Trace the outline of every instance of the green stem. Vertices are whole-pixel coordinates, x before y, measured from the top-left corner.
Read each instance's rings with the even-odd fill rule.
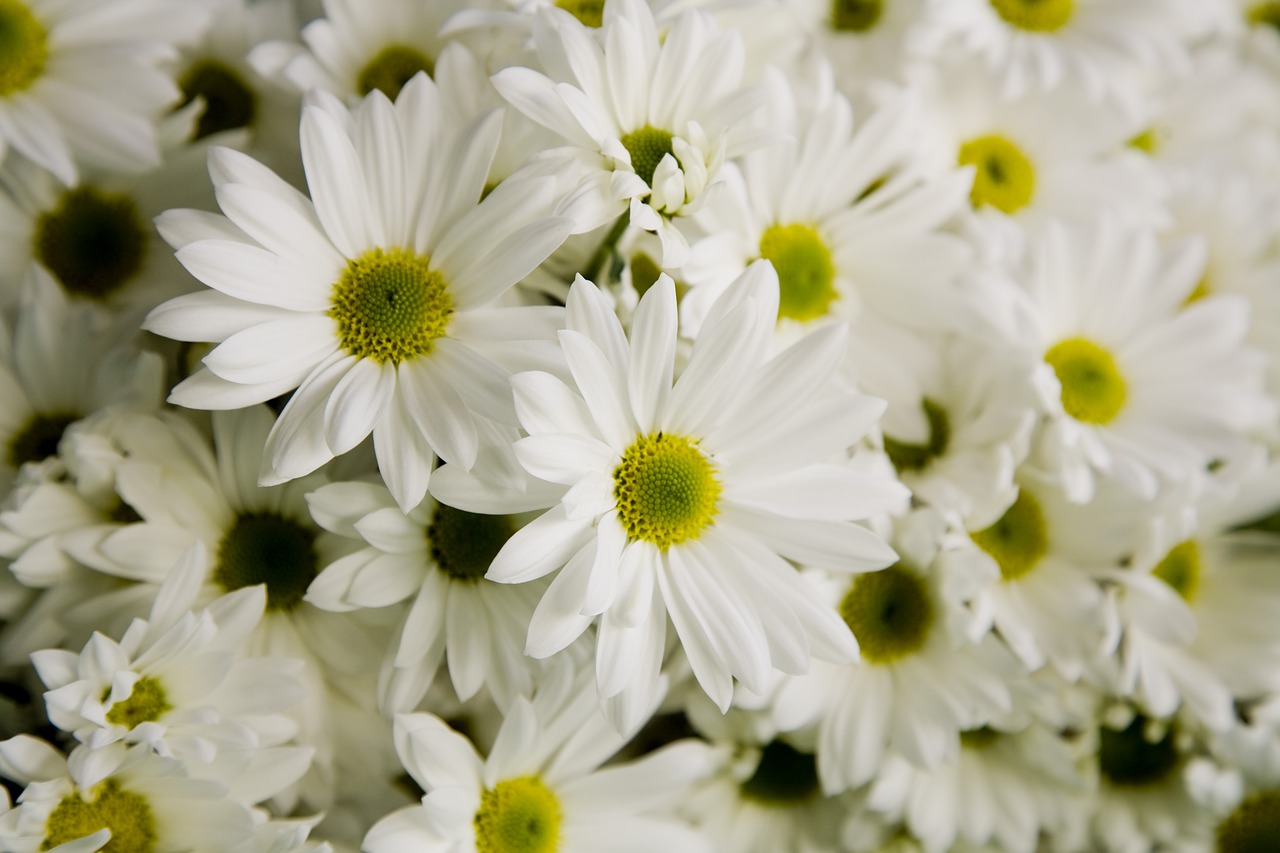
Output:
[[[615,222],[589,260],[585,268],[588,276],[593,282],[599,284],[599,278],[617,245],[629,226],[629,212],[624,212]]]

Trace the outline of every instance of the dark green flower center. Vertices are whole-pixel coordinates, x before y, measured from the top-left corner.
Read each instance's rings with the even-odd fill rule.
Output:
[[[950,437],[949,419],[946,412],[941,406],[926,398],[921,402],[929,428],[928,440],[921,444],[902,442],[896,440],[887,435],[884,438],[884,448],[894,466],[899,472],[923,470],[933,461],[944,454],[948,448]]]
[[[258,111],[258,96],[239,72],[217,59],[205,58],[190,65],[178,82],[183,94],[182,107],[200,97],[206,105],[196,125],[195,139],[201,139],[224,131],[252,126]]]
[[[103,192],[91,186],[81,185],[64,192],[55,207],[41,215],[36,222],[33,243],[33,256],[51,271],[69,293],[99,300],[109,298],[139,273],[143,265],[146,250],[147,232],[134,200],[128,194]]]
[[[34,414],[29,420],[11,439],[8,450],[8,463],[15,469],[28,462],[39,462],[56,455],[60,441],[66,429],[73,423],[80,419],[80,415],[69,413],[55,413],[46,415]]]
[[[633,171],[651,187],[655,171],[665,155],[670,154],[674,155],[672,133],[647,125],[620,137],[620,141],[630,156]]]
[[[1216,831],[1218,853],[1275,853],[1280,842],[1280,789],[1257,794],[1247,799],[1231,814],[1220,822]]]
[[[573,15],[583,24],[588,27],[595,28],[601,27],[603,23],[604,0],[555,0],[555,5]]]
[[[357,76],[357,89],[363,96],[376,89],[382,92],[394,102],[403,88],[418,72],[424,72],[429,76],[434,73],[434,61],[424,52],[414,47],[401,44],[394,44],[386,47],[367,63]]]
[[[473,582],[483,578],[494,558],[515,530],[509,516],[476,514],[441,504],[436,509],[427,533],[431,558],[442,571],[454,580]]]
[[[220,544],[217,565],[212,576],[228,592],[247,586],[265,584],[267,589],[267,606],[269,610],[291,610],[300,603],[308,587],[317,574],[318,560],[312,531],[295,521],[273,512],[246,512],[239,516]]]
[[[809,799],[819,789],[815,758],[812,754],[801,752],[780,740],[774,740],[765,747],[755,771],[752,776],[741,785],[742,795],[746,798],[766,805],[777,806],[793,805]]]
[[[923,579],[899,563],[882,570],[858,575],[839,605],[839,612],[859,643],[862,659],[873,664],[888,664],[919,651],[925,644],[934,620],[934,608]]]
[[[864,32],[873,28],[879,21],[883,13],[883,0],[833,0],[832,9],[831,25],[834,30],[842,32]]]
[[[1167,778],[1179,764],[1179,756],[1175,743],[1175,735],[1172,727],[1157,741],[1148,740],[1147,733],[1148,719],[1141,715],[1136,715],[1131,723],[1123,730],[1116,730],[1104,726],[1100,729],[1099,760],[1102,774],[1114,785],[1133,787],[1155,784]]]

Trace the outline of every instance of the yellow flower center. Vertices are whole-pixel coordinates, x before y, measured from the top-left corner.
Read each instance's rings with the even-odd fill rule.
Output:
[[[770,261],[776,270],[779,281],[779,318],[788,318],[800,321],[809,321],[825,315],[838,296],[834,286],[835,268],[830,251],[814,227],[803,224],[774,224],[764,231],[760,241],[760,257]]]
[[[884,439],[884,448],[894,466],[899,472],[923,470],[934,460],[943,455],[948,448],[950,437],[949,419],[944,409],[929,399],[923,399],[922,405],[929,427],[929,436],[924,444],[915,444],[898,441],[886,435]]]
[[[851,587],[839,604],[839,613],[858,641],[863,661],[878,665],[889,664],[918,651],[924,646],[934,619],[934,608],[924,581],[899,563],[882,570],[856,576]]]
[[[555,5],[573,15],[583,24],[588,27],[595,28],[601,27],[603,23],[604,0],[556,0]]]
[[[1019,578],[1031,571],[1047,553],[1049,544],[1047,526],[1040,504],[1027,490],[1023,489],[1016,500],[1001,518],[989,527],[971,534],[972,541],[993,558],[999,567],[1003,580],[1007,581]]]
[[[1212,294],[1212,289],[1210,282],[1209,274],[1206,272],[1197,283],[1195,287],[1187,297],[1184,303],[1186,305],[1190,305]]]
[[[630,156],[633,171],[651,187],[655,171],[666,154],[674,155],[673,142],[673,135],[667,131],[646,125],[620,137],[620,141]]]
[[[65,843],[85,837],[105,828],[110,830],[111,838],[99,853],[154,853],[157,847],[155,821],[149,803],[143,796],[122,789],[115,780],[110,779],[96,786],[93,799],[85,801],[75,794],[68,795],[51,812],[45,824],[45,836],[39,849],[45,852]]]
[[[626,450],[614,474],[618,518],[629,539],[648,541],[663,550],[696,538],[711,524],[716,515],[721,487],[716,477],[716,468],[694,441],[686,437],[658,433],[639,437]]]
[[[1084,338],[1073,338],[1057,343],[1046,352],[1044,359],[1054,370],[1061,385],[1061,401],[1067,414],[1079,421],[1092,424],[1105,424],[1110,422],[1123,410],[1127,397],[1127,385],[1112,356],[1108,351]]]
[[[142,723],[154,721],[172,708],[167,700],[167,696],[162,684],[156,679],[144,675],[134,685],[130,694],[125,700],[114,703],[105,716],[109,722],[132,729]]]
[[[1152,571],[1153,575],[1164,581],[1186,600],[1192,601],[1198,589],[1201,575],[1201,553],[1196,540],[1187,540],[1174,547]]]
[[[1127,145],[1130,147],[1143,152],[1149,155],[1155,154],[1158,150],[1160,145],[1160,138],[1159,131],[1153,127],[1145,130],[1128,140]]]
[[[988,205],[1008,214],[1012,214],[1029,204],[1035,192],[1035,171],[1031,162],[1016,144],[1002,136],[993,134],[970,140],[961,146],[958,157],[959,166],[974,166],[976,170],[970,197],[974,209]]]
[[[72,413],[55,413],[46,415],[34,414],[28,421],[10,440],[7,457],[10,466],[16,469],[28,462],[39,462],[56,455],[60,441],[67,427],[82,417]]]
[[[30,87],[43,73],[48,57],[48,46],[46,29],[29,9],[28,4],[17,0],[0,0],[0,97],[14,94]]]
[[[337,321],[340,342],[347,352],[358,357],[396,364],[431,353],[435,340],[446,333],[454,308],[448,285],[440,273],[431,269],[429,258],[403,249],[384,250],[375,248],[352,260],[334,287],[329,315]]]
[[[1065,26],[1071,18],[1074,10],[1073,0],[990,0],[992,7],[1005,22],[1016,28],[1037,32],[1053,32]]]
[[[557,797],[536,774],[500,782],[491,790],[486,790],[481,797],[481,805],[474,818],[477,853],[555,853],[559,848],[562,813]]]
[[[271,610],[291,610],[299,604],[318,571],[318,556],[315,549],[313,533],[298,522],[273,512],[243,512],[222,539],[218,552],[218,562],[213,574],[213,579],[228,591],[265,583],[267,591],[267,607]]]
[[[356,86],[361,95],[366,95],[375,89],[380,91],[394,102],[403,88],[418,72],[425,72],[430,76],[434,71],[434,63],[428,55],[414,47],[401,44],[393,44],[384,48],[367,63],[357,75]]]
[[[1267,26],[1280,31],[1280,2],[1262,2],[1254,5],[1248,9],[1246,16],[1248,23],[1253,26]]]
[[[1263,853],[1274,850],[1280,835],[1280,790],[1270,790],[1251,796],[1219,823],[1216,833],[1216,850],[1220,853]]]
[[[33,254],[54,276],[70,294],[101,300],[112,296],[136,277],[143,267],[147,245],[147,231],[133,199],[128,194],[104,192],[88,185],[82,185],[63,192],[54,207],[39,216],[33,234]]]
[[[195,139],[201,139],[228,130],[250,127],[256,118],[258,105],[258,96],[240,73],[219,60],[206,57],[191,64],[178,81],[183,96],[182,107],[200,97],[206,105],[196,125]]]
[[[437,506],[427,531],[429,551],[434,562],[447,576],[458,581],[475,582],[483,578],[498,552],[514,532],[511,519],[504,515],[487,515],[472,513],[441,504]]]
[[[865,32],[873,28],[879,21],[883,13],[884,0],[832,0],[831,27],[838,32]]]

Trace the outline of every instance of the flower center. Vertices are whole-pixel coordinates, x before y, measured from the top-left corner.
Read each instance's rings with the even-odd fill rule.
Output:
[[[43,73],[48,57],[47,35],[45,29],[28,8],[28,4],[17,0],[0,0],[0,96],[8,96],[26,89]]]
[[[456,581],[475,582],[484,577],[496,555],[513,533],[513,526],[508,516],[476,514],[441,504],[436,507],[430,526],[426,530],[431,557],[441,571]]]
[[[672,133],[646,125],[622,136],[619,140],[630,156],[633,171],[651,187],[655,171],[664,156],[668,154],[674,155]]]
[[[195,138],[201,139],[220,132],[252,126],[257,114],[258,102],[256,93],[236,70],[218,60],[206,58],[195,62],[186,71],[178,82],[183,95],[181,106],[187,106],[199,96],[206,106],[197,123]]]
[[[532,775],[500,782],[491,790],[486,790],[481,797],[481,805],[474,818],[477,853],[554,853],[559,847],[560,826],[562,815],[558,799],[539,777]]]
[[[1039,503],[1025,488],[1003,516],[988,528],[971,534],[972,541],[992,557],[1000,568],[1003,580],[1013,580],[1021,577],[1033,569],[1048,551],[1047,525]]]
[[[38,218],[33,235],[33,253],[36,259],[51,271],[69,293],[95,299],[106,299],[140,273],[145,255],[147,234],[135,203],[128,194],[103,192],[92,187],[82,185],[64,192],[56,205]]]
[[[888,664],[916,652],[924,646],[934,619],[934,609],[923,580],[913,572],[896,564],[885,569],[857,576],[839,606],[839,612],[859,643],[862,659],[873,664]]]
[[[132,729],[142,723],[154,721],[172,708],[162,685],[158,680],[145,675],[134,684],[132,692],[125,700],[113,704],[105,716],[109,722]]]
[[[29,462],[39,462],[56,455],[60,441],[67,427],[81,418],[78,414],[66,413],[55,413],[46,415],[34,414],[23,428],[14,435],[10,442],[8,450],[8,459],[10,466],[16,469]]]
[[[974,209],[988,205],[1010,215],[1027,205],[1032,199],[1035,188],[1035,171],[1031,162],[1013,142],[1002,136],[993,134],[968,141],[961,146],[958,158],[959,166],[974,166],[976,170],[970,197]]]
[[[1217,853],[1263,853],[1275,849],[1276,840],[1280,838],[1280,790],[1272,790],[1252,796],[1242,803],[1217,826]]]
[[[300,603],[311,581],[316,577],[318,564],[313,533],[295,521],[273,512],[245,512],[239,516],[220,544],[217,565],[212,577],[228,592],[247,586],[265,584],[267,588],[267,609],[272,610],[291,610]]]
[[[62,800],[49,815],[45,825],[45,837],[39,850],[48,851],[68,842],[83,838],[105,828],[110,830],[111,838],[99,853],[154,853],[157,842],[154,817],[148,802],[143,796],[121,789],[115,780],[110,779],[97,786],[92,800],[86,802],[73,793]]]
[[[1171,727],[1158,741],[1149,740],[1146,733],[1148,719],[1137,714],[1127,728],[1118,731],[1104,726],[1100,729],[1099,758],[1101,772],[1113,784],[1119,786],[1142,786],[1157,783],[1168,777],[1178,764],[1179,757],[1174,741],[1174,733]]]
[[[414,47],[394,43],[384,48],[362,68],[357,77],[356,86],[362,96],[376,89],[382,92],[392,101],[396,100],[403,87],[419,72],[425,72],[430,77],[434,72],[434,62],[429,56]]]
[[[929,427],[929,436],[924,444],[915,444],[900,442],[886,435],[884,439],[884,448],[894,466],[899,472],[923,470],[934,460],[944,454],[948,448],[950,437],[949,420],[945,410],[927,398],[922,400],[922,405]]]
[[[1184,301],[1184,305],[1190,305],[1211,295],[1213,291],[1211,286],[1208,272],[1206,272],[1197,283],[1191,292]]]
[[[998,741],[1001,736],[1001,732],[986,725],[978,728],[961,731],[959,734],[961,747],[978,750],[987,748]]]
[[[801,321],[813,320],[826,314],[832,302],[839,298],[834,286],[835,269],[830,250],[813,227],[802,224],[781,225],[775,224],[766,229],[760,240],[760,256],[772,263],[778,275],[780,291],[779,316]]]
[[[697,538],[716,516],[721,488],[714,465],[690,438],[658,433],[639,437],[627,449],[614,473],[618,518],[631,541],[644,540],[663,549]]]
[[[834,30],[842,32],[865,32],[874,27],[883,13],[883,0],[833,0],[831,24]]]
[[[1280,2],[1262,2],[1254,5],[1247,11],[1247,21],[1254,26],[1268,26],[1280,31]]]
[[[1127,145],[1132,148],[1150,155],[1156,154],[1160,146],[1160,136],[1159,132],[1156,128],[1152,127],[1141,132],[1128,140]]]
[[[403,249],[386,250],[374,248],[351,261],[334,287],[329,315],[337,321],[340,341],[346,351],[358,357],[396,364],[431,353],[436,339],[445,335],[454,307],[447,283],[439,272],[430,269],[429,258]]]
[[[818,782],[815,757],[811,754],[802,752],[779,740],[774,740],[765,747],[754,774],[742,784],[740,789],[743,797],[761,804],[771,806],[790,806],[808,800],[818,789]]]
[[[1174,547],[1153,570],[1154,575],[1164,581],[1186,600],[1192,601],[1198,589],[1201,571],[1201,558],[1199,546],[1195,540],[1188,540]]]
[[[556,0],[555,5],[573,15],[583,24],[588,27],[595,28],[601,27],[603,23],[604,0]]]
[[[1123,408],[1127,397],[1127,386],[1112,356],[1108,351],[1086,339],[1072,338],[1056,344],[1046,352],[1044,359],[1054,370],[1061,385],[1061,399],[1065,411],[1078,421],[1094,424],[1106,424],[1113,420]]]
[[[1072,16],[1074,9],[1073,0],[990,0],[992,6],[1000,17],[1007,23],[1016,28],[1038,32],[1053,32],[1066,25]]]

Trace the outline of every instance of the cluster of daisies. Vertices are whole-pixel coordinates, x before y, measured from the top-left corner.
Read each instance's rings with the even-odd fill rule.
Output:
[[[1253,0],[0,0],[0,852],[35,853],[1258,853],[1280,849],[1280,3]]]

